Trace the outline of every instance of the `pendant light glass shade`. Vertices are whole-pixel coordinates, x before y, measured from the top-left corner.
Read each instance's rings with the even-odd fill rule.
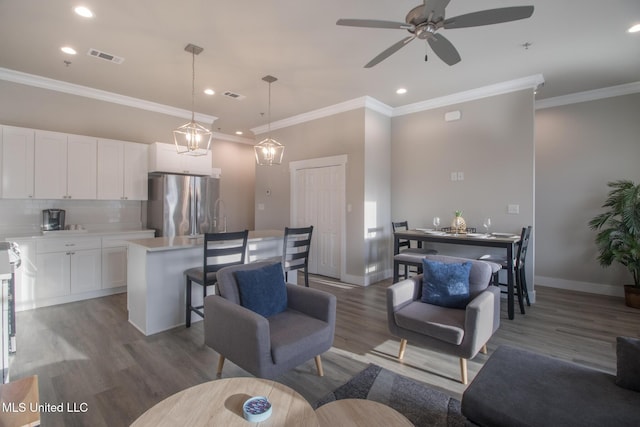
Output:
[[[192,53],[192,108],[191,121],[177,128],[173,131],[175,147],[178,154],[185,154],[195,156],[206,155],[210,148],[212,133],[210,130],[199,124],[195,120],[194,100],[195,98],[195,56],[203,51],[203,48],[190,44],[185,47],[185,51]]]
[[[278,165],[282,163],[284,151],[284,146],[273,139],[269,137],[254,146],[256,160],[258,165]]]
[[[261,79],[269,83],[269,93],[268,116],[268,137],[254,146],[256,161],[258,165],[263,165],[267,166],[276,165],[280,165],[282,162],[284,151],[284,146],[271,137],[271,131],[270,127],[271,117],[271,83],[276,82],[278,78],[268,75]]]

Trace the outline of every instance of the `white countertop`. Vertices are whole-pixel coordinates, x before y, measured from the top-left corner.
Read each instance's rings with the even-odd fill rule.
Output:
[[[155,230],[151,229],[138,229],[136,230],[120,230],[98,231],[88,231],[68,230],[52,231],[44,233],[36,234],[12,235],[7,237],[3,236],[0,239],[7,241],[37,239],[62,238],[75,237],[107,237],[113,235],[120,235],[135,234],[143,232],[151,232],[155,233]]]
[[[197,247],[202,247],[204,238],[200,237],[195,238],[187,236],[176,236],[174,237],[162,237],[143,239],[130,240],[128,243],[144,247],[149,252],[186,249]],[[250,230],[248,238],[248,242],[254,242],[273,239],[282,239],[284,235],[284,230]]]

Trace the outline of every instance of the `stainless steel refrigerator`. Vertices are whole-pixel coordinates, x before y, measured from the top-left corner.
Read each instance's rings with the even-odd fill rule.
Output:
[[[156,237],[189,236],[195,236],[210,232],[220,231],[220,223],[216,211],[216,203],[219,199],[219,179],[205,176],[194,176],[170,174],[149,174],[149,184],[147,218],[147,227],[156,230]]]

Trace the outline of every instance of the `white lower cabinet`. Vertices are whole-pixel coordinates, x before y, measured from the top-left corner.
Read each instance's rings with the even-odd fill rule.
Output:
[[[102,249],[102,288],[105,289],[126,286],[127,282],[127,247],[108,247]]]
[[[37,259],[36,263],[37,269],[35,292],[34,296],[36,300],[59,297],[101,289],[101,238],[67,238],[65,239],[43,239],[37,242]]]
[[[125,291],[127,283],[127,258],[128,248],[126,240],[149,238],[154,237],[154,231],[140,231],[121,234],[109,234],[93,236],[48,237],[24,239],[15,239],[20,246],[22,254],[22,264],[16,274],[16,309],[19,311],[108,295]]]

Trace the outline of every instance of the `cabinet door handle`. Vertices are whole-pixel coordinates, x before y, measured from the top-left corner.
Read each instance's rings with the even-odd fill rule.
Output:
[[[76,245],[72,243],[71,243],[66,243],[65,246],[67,247],[71,247]]]

